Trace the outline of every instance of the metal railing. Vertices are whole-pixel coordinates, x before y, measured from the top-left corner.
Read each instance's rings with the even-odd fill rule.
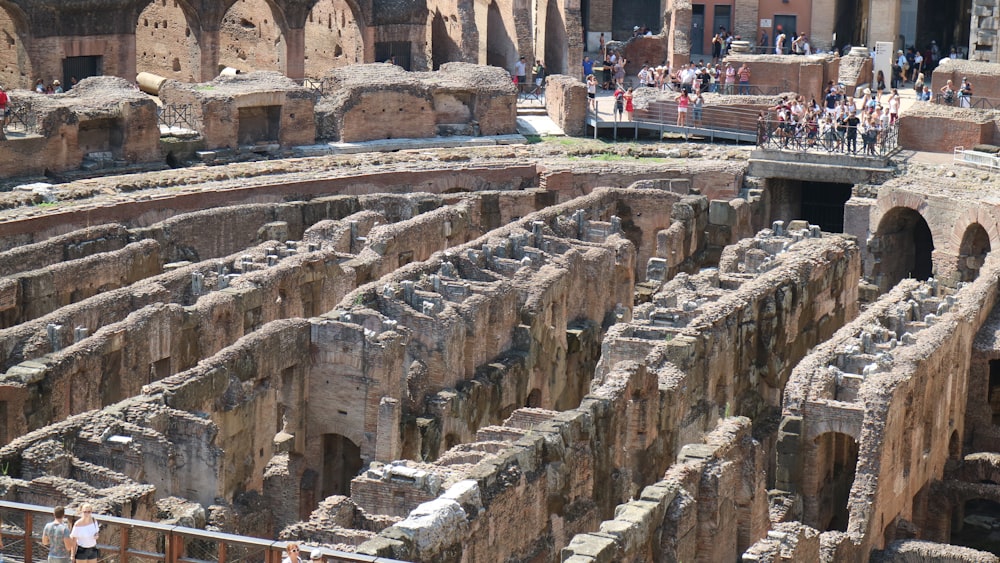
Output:
[[[779,84],[770,85],[750,84],[739,84],[739,82],[728,84],[724,83],[724,76],[723,82],[719,82],[709,85],[708,89],[702,91],[705,93],[715,93],[727,95],[775,96],[781,94],[791,92],[791,85],[787,80]],[[679,93],[681,90],[681,84],[677,82],[664,83],[664,90]]]
[[[322,96],[330,90],[330,81],[326,78],[310,78],[297,79],[295,81],[298,85],[311,90],[318,95]]]
[[[10,111],[7,116],[5,129],[9,132],[15,132],[25,134],[37,133],[39,126],[37,113],[33,109],[30,101],[13,99],[9,103],[8,107]]]
[[[993,110],[1000,109],[1000,99],[973,95],[965,99],[956,91],[951,101],[946,101],[945,95],[937,92],[933,97],[934,103],[949,106],[976,109]]]
[[[196,122],[191,104],[166,104],[158,109],[158,122],[160,126],[182,128],[196,130]]]
[[[857,157],[887,157],[899,150],[899,132],[898,123],[891,124],[887,127],[877,130],[859,131],[855,128],[852,137],[850,129],[843,131],[832,129],[826,132],[821,132],[817,122],[801,123],[774,120],[768,117],[758,122],[757,129],[757,146],[765,149],[850,155]]]
[[[287,542],[261,539],[111,516],[94,515],[100,526],[99,541],[100,563],[130,563],[133,559],[137,563],[157,562],[168,563],[280,563]],[[4,525],[0,529],[4,545],[2,552],[6,562],[31,563],[47,560],[48,549],[41,544],[41,533],[46,523],[52,520],[51,508],[5,501],[0,501],[0,516]],[[397,560],[360,555],[322,548],[323,563],[402,563]],[[67,510],[68,522],[76,514]]]
[[[967,150],[964,146],[958,146],[954,148],[953,162],[957,164],[961,164],[983,169],[996,170],[1000,169],[1000,155],[971,150]]]

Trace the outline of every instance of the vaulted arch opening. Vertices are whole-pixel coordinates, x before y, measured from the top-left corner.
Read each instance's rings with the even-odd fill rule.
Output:
[[[966,501],[960,510],[956,510],[953,519],[950,543],[1000,555],[1000,536],[993,531],[1000,527],[1000,504],[992,500],[982,499],[971,499]]]
[[[876,283],[883,291],[890,289],[903,279],[910,278],[921,280],[928,280],[933,274],[932,254],[934,247],[933,239],[929,226],[921,215],[915,210],[903,206],[891,210],[882,217],[875,235],[869,245],[869,249],[875,257],[875,267],[873,271]]]
[[[364,62],[364,40],[362,28],[364,24],[355,5],[345,0],[319,0],[313,7],[307,18],[304,30],[305,36],[305,75],[311,77],[322,77],[329,69]]]
[[[24,19],[16,9],[8,8],[7,2],[0,2],[0,40],[3,48],[0,48],[0,85],[6,89],[21,88],[29,88],[33,85],[34,71],[26,47],[25,38],[27,34],[27,28]]]
[[[503,68],[513,71],[514,65],[518,58],[517,49],[505,23],[496,1],[492,1],[488,7],[487,20],[487,31],[486,64]]]
[[[284,72],[287,66],[285,33],[280,18],[280,13],[264,0],[238,0],[225,13],[220,28],[219,67],[232,67],[244,72],[259,70],[266,70]]]
[[[321,483],[321,498],[326,498],[332,495],[350,496],[351,480],[358,474],[363,465],[359,446],[346,437],[338,434],[324,434],[322,438],[323,448],[323,461]]]
[[[461,50],[456,42],[452,37],[449,30],[453,21],[451,17],[443,16],[440,11],[435,11],[431,21],[432,70],[437,70],[444,64],[449,62],[462,60]]]
[[[545,57],[543,61],[546,69],[546,74],[566,74],[568,44],[565,23],[556,0],[549,0],[547,4],[545,23],[545,44],[544,49]]]
[[[188,82],[196,82],[201,80],[201,54],[198,40],[200,32],[200,25],[190,9],[176,0],[152,0],[139,15],[136,28],[136,72],[148,72],[172,79]]]
[[[966,229],[960,246],[958,264],[959,281],[971,282],[977,278],[987,255],[991,249],[991,245],[988,233],[984,227],[977,222],[969,225]]]

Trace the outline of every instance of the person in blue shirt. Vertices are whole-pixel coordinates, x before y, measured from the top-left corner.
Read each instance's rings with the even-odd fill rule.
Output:
[[[583,69],[583,76],[587,77],[593,74],[593,68],[594,64],[592,60],[591,60],[589,56],[585,56],[582,63]]]

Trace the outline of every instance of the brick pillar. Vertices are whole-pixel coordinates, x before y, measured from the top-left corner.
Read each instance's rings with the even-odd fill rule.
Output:
[[[377,419],[377,432],[375,460],[385,462],[389,462],[399,458],[401,454],[400,441],[400,405],[398,400],[384,396],[379,403]]]
[[[809,42],[813,49],[831,50],[832,46],[832,37],[834,32],[834,28],[836,5],[836,0],[813,0],[810,27]],[[845,44],[844,38],[838,38],[838,44]]]
[[[285,73],[289,78],[296,79],[300,79],[304,78],[305,40],[304,28],[292,28],[285,31],[286,54],[285,67]]]
[[[749,41],[751,45],[757,45],[760,39],[760,34],[758,14],[758,0],[735,0],[735,3],[732,28],[734,35],[739,35],[744,40]],[[769,28],[768,33],[769,39],[772,33]]]
[[[898,49],[898,38],[900,26],[899,22],[900,16],[900,0],[870,0],[870,24],[868,28],[868,40],[865,46],[873,47],[879,41],[892,42]]]
[[[219,30],[203,30],[199,38],[200,58],[200,81],[205,82],[213,80],[219,73]]]

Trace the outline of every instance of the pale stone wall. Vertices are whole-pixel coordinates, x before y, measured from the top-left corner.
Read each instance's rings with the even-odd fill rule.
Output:
[[[147,72],[173,79],[188,82],[199,82],[202,76],[201,61],[201,50],[198,43],[198,37],[202,33],[196,19],[192,25],[183,9],[175,2],[162,2],[154,1],[149,3],[139,15],[135,38],[136,72]]]

